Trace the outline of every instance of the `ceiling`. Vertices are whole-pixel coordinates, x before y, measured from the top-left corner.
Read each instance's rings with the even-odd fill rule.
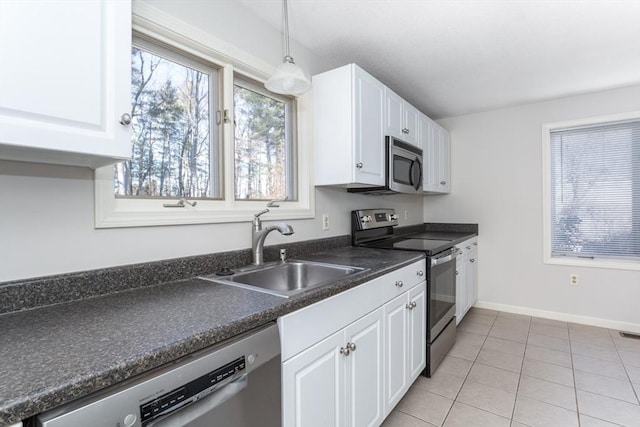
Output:
[[[330,64],[337,66],[355,62],[430,117],[442,118],[625,86],[640,84],[640,0],[289,0],[289,21],[291,37]],[[282,28],[282,0],[236,0],[277,30]]]

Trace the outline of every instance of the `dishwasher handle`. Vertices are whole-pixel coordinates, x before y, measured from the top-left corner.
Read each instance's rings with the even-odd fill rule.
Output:
[[[211,411],[239,393],[247,387],[248,378],[248,374],[245,374],[200,400],[189,405],[187,405],[172,413],[160,418],[156,419],[145,425],[145,427],[166,427],[180,425],[180,426],[187,425],[192,422]]]

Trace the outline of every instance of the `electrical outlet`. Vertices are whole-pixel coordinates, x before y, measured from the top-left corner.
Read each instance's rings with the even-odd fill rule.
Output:
[[[322,229],[324,230],[328,230],[330,226],[329,221],[329,215],[327,214],[323,214],[322,217]]]
[[[570,277],[570,285],[574,286],[578,286],[578,275],[576,274],[571,274]]]

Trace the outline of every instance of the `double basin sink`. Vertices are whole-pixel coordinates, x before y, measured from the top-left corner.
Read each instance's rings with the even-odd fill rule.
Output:
[[[249,266],[238,269],[234,272],[226,271],[223,275],[219,273],[203,276],[199,278],[222,284],[240,287],[287,298],[298,293],[325,285],[348,276],[364,271],[364,268],[298,260],[287,260],[273,263],[268,263],[258,266]]]

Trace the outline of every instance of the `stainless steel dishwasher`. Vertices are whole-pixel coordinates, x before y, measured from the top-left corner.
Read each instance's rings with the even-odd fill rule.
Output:
[[[276,324],[272,323],[200,351],[118,385],[42,414],[37,417],[37,425],[41,427],[181,427],[248,427],[257,426],[281,427],[281,375],[280,341]]]

